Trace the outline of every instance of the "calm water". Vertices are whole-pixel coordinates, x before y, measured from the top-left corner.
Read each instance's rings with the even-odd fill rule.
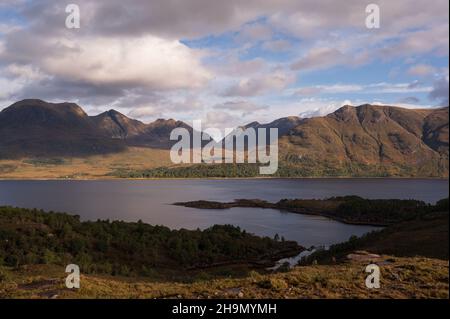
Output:
[[[272,180],[195,180],[101,181],[0,181],[0,205],[8,205],[66,212],[80,215],[84,220],[111,219],[130,221],[142,220],[147,223],[163,225],[176,229],[183,228],[190,229],[205,228],[215,224],[233,224],[259,235],[273,236],[277,233],[289,240],[295,240],[305,246],[327,245],[347,240],[352,235],[361,235],[373,229],[373,227],[347,225],[323,218],[282,212],[275,210],[252,208],[236,208],[228,210],[203,210],[174,206],[170,204],[177,201],[203,200],[230,201],[240,198],[255,198],[276,201],[285,198],[324,198],[341,195],[357,195],[368,198],[386,198],[417,199],[432,203],[447,196],[449,191],[447,180],[355,179],[313,179],[293,180],[276,179]]]

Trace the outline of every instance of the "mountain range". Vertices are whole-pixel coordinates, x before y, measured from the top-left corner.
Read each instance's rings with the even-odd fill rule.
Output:
[[[243,128],[277,127],[279,131],[279,141],[280,157],[283,166],[288,169],[302,169],[316,175],[318,169],[325,175],[346,175],[348,171],[360,171],[369,175],[395,175],[448,177],[449,135],[448,107],[429,109],[408,109],[392,106],[366,105],[356,106],[345,106],[326,116],[309,118],[290,117],[278,119],[268,124],[254,122],[247,124]],[[174,128],[183,127],[192,132],[192,127],[181,121],[160,119],[148,124],[130,118],[114,110],[107,111],[96,116],[90,116],[79,106],[73,103],[50,103],[39,100],[30,99],[15,103],[0,112],[0,159],[14,159],[26,157],[81,157],[90,155],[116,153],[125,151],[130,147],[169,149],[174,142],[169,139],[170,133]]]
[[[191,130],[190,126],[180,121],[159,119],[152,123],[145,124],[137,120],[133,120],[114,110],[107,111],[96,116],[88,116],[80,106],[72,103],[49,103],[41,100],[27,99],[13,104],[0,112],[0,158],[17,158],[27,156],[41,157],[52,156],[84,156],[96,154],[105,154],[123,151],[130,145],[158,148],[169,148],[171,144],[169,137],[172,130],[177,127],[184,127]]]

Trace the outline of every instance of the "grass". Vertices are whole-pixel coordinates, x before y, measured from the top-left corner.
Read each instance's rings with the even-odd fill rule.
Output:
[[[143,147],[130,147],[125,151],[111,154],[80,157],[23,158],[16,160],[0,159],[0,179],[102,179],[125,178],[251,178],[272,177],[293,178],[324,177],[437,177],[444,178],[448,177],[448,173],[431,174],[413,171],[406,168],[396,168],[395,164],[383,165],[373,163],[366,165],[314,159],[305,157],[300,158],[296,155],[299,151],[294,147],[283,144],[283,139],[280,139],[280,161],[279,168],[276,174],[268,176],[259,174],[259,164],[218,165],[195,164],[174,165],[170,159],[169,150],[155,149]]]
[[[141,170],[154,168],[163,165],[171,165],[169,151],[156,149],[132,147],[126,151],[119,153],[76,158],[25,158],[18,160],[0,160],[0,178],[5,179],[93,179],[111,178],[111,173],[120,170]]]
[[[365,285],[365,271],[366,263],[358,261],[350,261],[331,267],[327,265],[319,265],[299,266],[287,272],[268,274],[253,272],[243,278],[224,278],[209,280],[200,280],[189,284],[178,282],[155,282],[147,280],[88,275],[81,275],[81,288],[77,290],[70,290],[64,287],[64,268],[50,265],[39,265],[23,267],[16,270],[0,267],[0,298],[163,298],[246,298],[255,299],[278,298],[394,298],[398,299],[409,298],[449,298],[449,276],[448,261],[418,257],[404,258],[384,256],[378,261],[381,269],[381,289],[368,289]]]

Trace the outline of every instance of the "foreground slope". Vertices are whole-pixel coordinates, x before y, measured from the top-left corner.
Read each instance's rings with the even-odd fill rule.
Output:
[[[65,276],[64,268],[41,265],[24,268],[17,271],[3,270],[4,280],[0,281],[0,298],[119,298],[123,299],[136,298],[189,298],[193,299],[230,298],[264,299],[269,298],[293,299],[302,298],[413,298],[449,298],[448,271],[448,261],[418,257],[412,258],[397,258],[390,256],[383,256],[377,261],[383,264],[381,271],[381,288],[368,290],[365,284],[367,262],[353,261],[332,266],[326,265],[316,265],[297,267],[285,273],[261,274],[254,272],[244,278],[229,278],[201,280],[193,283],[169,282],[156,282],[123,278],[86,275],[81,276],[81,288],[77,290],[66,289],[64,285]]]

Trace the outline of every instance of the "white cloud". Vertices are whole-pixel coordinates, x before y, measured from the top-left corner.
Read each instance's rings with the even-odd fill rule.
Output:
[[[56,41],[63,43],[66,48],[72,48],[64,53],[51,56],[42,57],[40,63],[42,69],[46,72],[60,77],[78,80],[97,85],[109,85],[142,86],[157,90],[195,88],[202,87],[211,76],[199,61],[200,55],[177,41],[166,40],[149,36],[140,38],[85,38],[74,41],[65,39],[52,40],[54,46]]]

